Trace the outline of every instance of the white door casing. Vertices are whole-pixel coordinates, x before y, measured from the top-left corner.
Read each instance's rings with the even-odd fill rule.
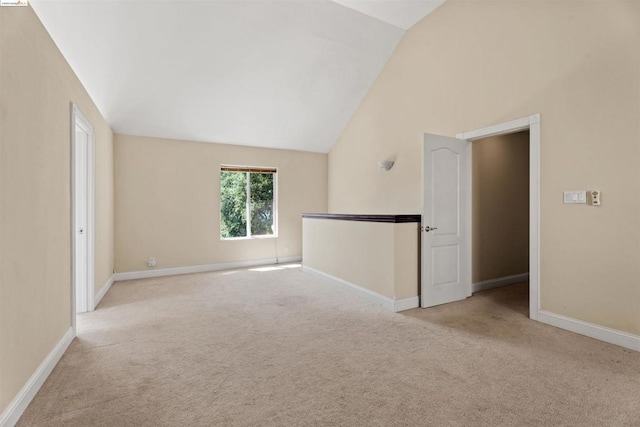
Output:
[[[424,141],[424,185],[423,210],[421,230],[422,269],[421,286],[421,308],[429,307],[463,299],[471,295],[471,204],[471,143],[455,138],[425,134]]]
[[[75,314],[94,310],[94,235],[94,131],[92,125],[72,103],[71,112],[72,195],[72,230],[72,323],[75,328]]]

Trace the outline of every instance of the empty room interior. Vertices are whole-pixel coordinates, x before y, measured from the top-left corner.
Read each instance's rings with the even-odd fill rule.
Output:
[[[125,1],[1,0],[0,5],[0,426],[187,425],[245,426],[331,425],[354,426],[529,425],[640,426],[640,1],[487,0]]]

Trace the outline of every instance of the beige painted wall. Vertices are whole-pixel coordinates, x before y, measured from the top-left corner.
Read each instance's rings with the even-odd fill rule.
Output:
[[[0,412],[4,410],[71,325],[71,293],[70,126],[70,102],[75,103],[94,126],[96,139],[96,291],[107,282],[113,270],[113,159],[112,132],[30,7],[1,7],[0,12],[0,357]]]
[[[472,283],[529,272],[529,131],[515,133],[477,140],[472,143],[473,158],[472,163],[473,214],[472,257]]]
[[[420,280],[420,262],[419,258],[420,248],[420,239],[419,224],[415,223],[402,223],[400,224],[394,224],[394,273],[395,297],[397,300],[418,296],[420,292],[419,288]]]
[[[304,265],[362,287],[389,298],[394,298],[394,224],[304,218],[303,223],[304,252],[303,259]]]
[[[417,257],[419,241],[419,234],[416,223],[402,223],[398,224],[307,218],[303,218],[303,244],[304,248],[303,265],[359,286],[391,299],[402,299],[418,296],[418,280],[419,266]]]
[[[302,252],[302,226],[301,213],[306,212],[325,212],[327,208],[327,154],[322,154],[141,137],[115,134],[116,231],[116,271],[123,272],[147,270],[146,260],[153,255],[156,259],[158,268],[177,267],[275,258],[276,254],[280,257],[300,256]],[[219,168],[221,164],[278,167],[278,238],[232,240],[220,241],[220,220],[219,205],[220,197]]]
[[[541,119],[541,305],[544,310],[640,335],[640,143],[640,1],[448,1],[406,34],[329,155],[329,211],[337,213],[414,213],[422,210],[422,134],[426,132],[450,136],[538,113]],[[562,204],[562,190],[595,188],[602,190],[602,207]],[[375,164],[386,157],[396,157],[396,164],[390,172],[381,172]]]

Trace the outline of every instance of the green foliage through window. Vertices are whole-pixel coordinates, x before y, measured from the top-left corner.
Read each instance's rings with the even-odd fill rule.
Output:
[[[220,233],[222,238],[232,238],[256,236],[275,235],[274,181],[275,173],[267,173],[221,170],[220,174],[221,190],[221,224]]]

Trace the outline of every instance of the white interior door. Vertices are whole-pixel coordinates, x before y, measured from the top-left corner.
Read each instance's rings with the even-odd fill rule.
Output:
[[[422,252],[421,307],[429,307],[463,299],[471,295],[471,241],[470,237],[471,225],[471,142],[449,137],[425,134],[424,149],[424,202],[422,218]]]
[[[71,189],[72,207],[72,227],[71,231],[72,249],[72,260],[71,319],[72,325],[75,329],[76,321],[76,314],[94,310],[94,290],[95,226],[94,221],[95,201],[94,190],[95,182],[94,147],[95,143],[94,128],[77,107],[71,103],[71,166],[72,184]]]
[[[74,265],[75,281],[76,313],[81,313],[89,311],[88,297],[89,269],[88,264],[89,256],[88,233],[88,154],[89,133],[76,124],[75,135],[74,160],[74,214],[75,260]]]

